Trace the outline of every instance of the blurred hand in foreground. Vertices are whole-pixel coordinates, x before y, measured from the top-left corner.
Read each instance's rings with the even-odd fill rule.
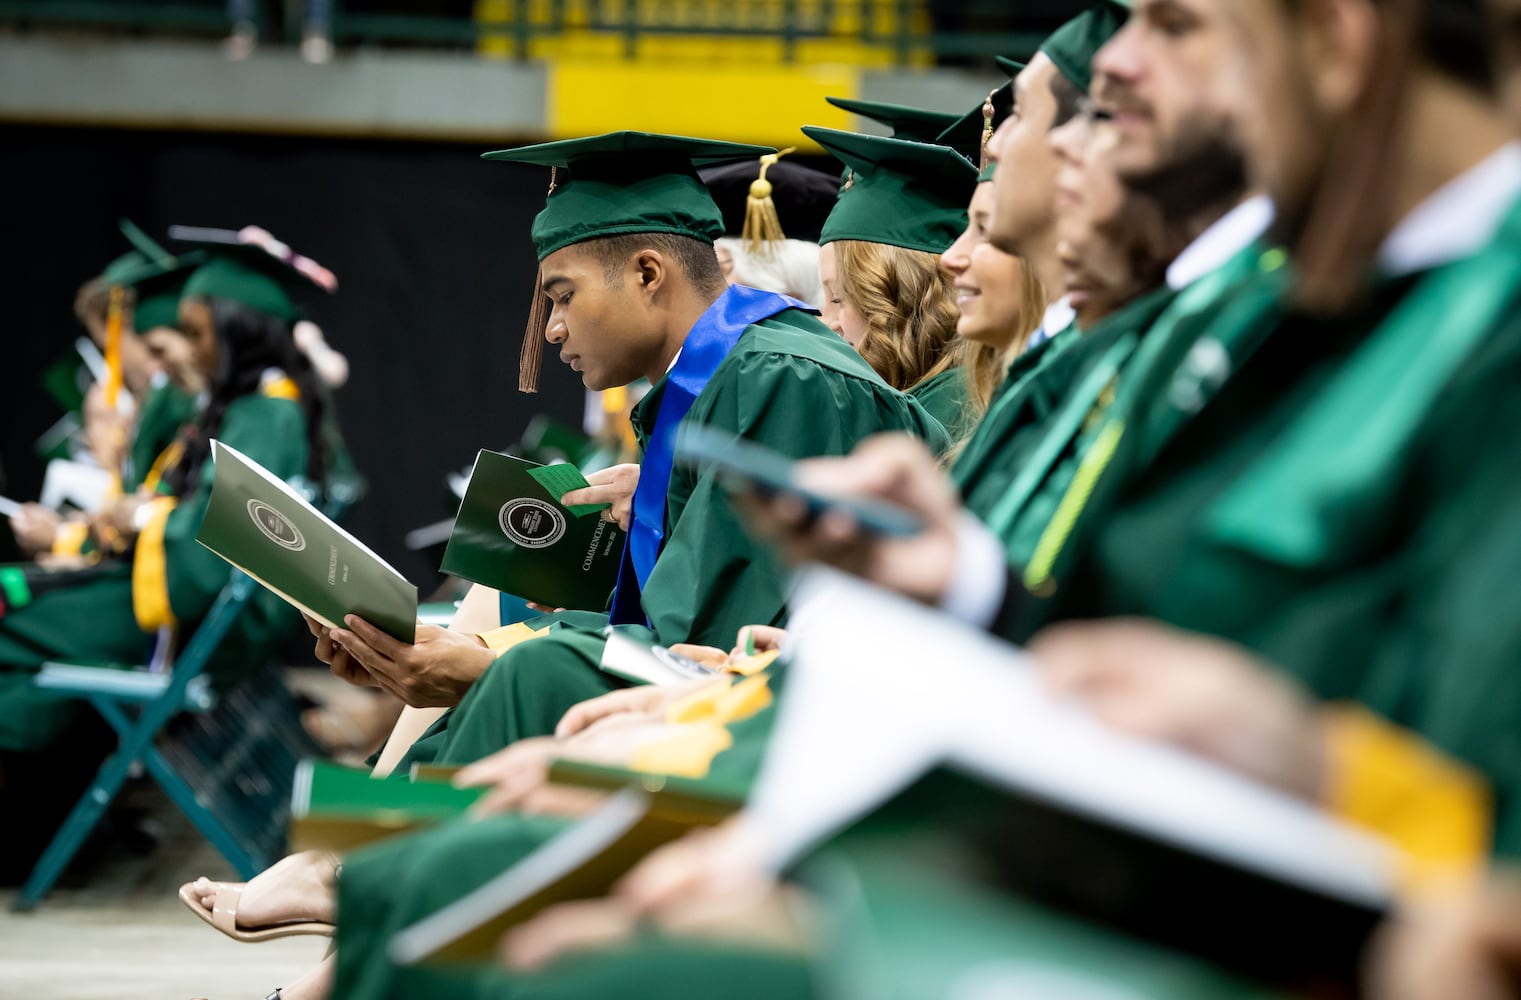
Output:
[[[18,545],[25,554],[34,555],[51,550],[63,521],[61,515],[51,509],[36,503],[24,503],[10,521],[12,530]]]
[[[739,822],[731,821],[722,827],[694,832],[651,853],[625,876],[606,898],[572,902],[551,907],[504,935],[500,949],[501,959],[511,968],[528,971],[541,969],[569,953],[612,946],[630,938],[641,923],[652,924],[665,933],[805,953],[815,938],[807,900],[795,887],[777,881],[764,869],[754,843]]]
[[[1373,945],[1367,976],[1368,995],[1376,1000],[1444,1000],[1461,997],[1465,1000],[1518,1000],[1521,996],[1521,874],[1511,871],[1492,875],[1487,883],[1470,891],[1469,887],[1423,905],[1407,908],[1385,926]]]
[[[1037,635],[1028,647],[1052,691],[1081,700],[1108,724],[1139,737],[1172,744],[1308,800],[1319,801],[1325,790],[1327,763],[1326,731],[1317,705],[1303,690],[1263,661],[1231,643],[1140,619],[1113,619],[1056,625]]]
[[[882,434],[865,440],[848,456],[802,460],[794,466],[797,485],[827,496],[876,499],[902,508],[922,519],[922,531],[908,538],[889,538],[864,530],[851,515],[835,508],[815,517],[799,497],[782,492],[772,496],[745,495],[739,504],[756,528],[779,545],[791,563],[820,562],[845,570],[879,585],[932,604],[939,604],[950,586],[957,552],[957,523],[962,514],[961,501],[932,453],[919,439],[903,434]]]

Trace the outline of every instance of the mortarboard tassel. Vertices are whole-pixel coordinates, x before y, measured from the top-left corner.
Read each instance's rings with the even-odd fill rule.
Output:
[[[549,298],[542,291],[542,266],[538,271],[531,294],[531,305],[525,329],[520,357],[519,392],[536,394],[550,309]]]
[[[551,309],[548,297],[544,293],[542,285],[542,265],[537,272],[531,293],[530,308],[525,328],[520,356],[519,392],[533,394],[537,392],[546,332]],[[551,178],[547,196],[552,194],[556,188],[557,168],[551,167]]]
[[[105,346],[106,378],[102,388],[104,405],[115,413],[123,386],[122,347],[126,290],[122,285],[113,285],[109,291]],[[108,524],[100,524],[101,539],[110,549],[116,550],[120,535]],[[119,469],[112,469],[107,489],[107,496],[113,498],[121,495],[122,485]],[[125,429],[118,426],[112,429],[113,445],[125,448]]]
[[[745,249],[754,253],[770,253],[774,244],[786,240],[772,196],[773,186],[766,178],[767,169],[782,157],[794,151],[795,147],[789,147],[778,152],[764,155],[760,159],[760,174],[750,187],[742,231]]]
[[[980,171],[985,170],[988,164],[988,146],[994,131],[993,122],[996,113],[993,103],[993,97],[997,92],[998,88],[994,88],[987,96],[982,107],[983,127],[980,143],[980,151],[978,167]]]
[[[125,289],[119,285],[113,285],[109,290],[104,353],[106,372],[105,382],[102,387],[104,402],[108,408],[115,410],[122,385],[121,345],[124,319]]]

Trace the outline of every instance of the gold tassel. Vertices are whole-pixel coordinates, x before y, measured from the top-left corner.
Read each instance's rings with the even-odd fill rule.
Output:
[[[760,157],[760,172],[758,177],[750,186],[742,232],[745,248],[748,252],[767,254],[772,253],[773,247],[786,239],[772,198],[773,186],[766,178],[767,169],[782,157],[794,151],[796,147],[789,147],[778,152]]]
[[[551,311],[549,298],[542,291],[542,266],[536,276],[531,296],[531,304],[525,329],[520,357],[519,391],[525,393],[537,393],[548,319]]]
[[[993,103],[993,96],[997,91],[997,87],[987,95],[982,107],[983,127],[980,144],[979,171],[986,169],[988,160],[988,146],[994,131],[993,120],[995,116],[995,109]]]

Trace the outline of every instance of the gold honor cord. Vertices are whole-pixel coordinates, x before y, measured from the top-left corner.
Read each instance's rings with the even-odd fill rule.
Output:
[[[1053,567],[1102,475],[1111,461],[1124,434],[1124,422],[1115,419],[1104,426],[1085,457],[1051,519],[1042,533],[1025,573],[1024,582],[1027,589],[1036,596],[1047,597],[1055,593],[1055,583],[1050,576]]]
[[[1009,537],[1025,506],[1057,464],[1063,452],[1077,441],[1092,414],[1103,406],[1105,390],[1115,382],[1125,361],[1136,348],[1137,337],[1128,335],[1113,345],[1070,394],[1034,453],[1030,455],[1004,497],[985,519],[988,527],[1001,537]]]

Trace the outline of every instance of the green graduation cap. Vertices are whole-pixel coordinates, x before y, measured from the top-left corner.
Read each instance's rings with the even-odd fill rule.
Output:
[[[723,216],[697,173],[698,168],[751,159],[775,152],[771,147],[661,134],[625,131],[585,138],[559,141],[485,153],[483,159],[539,165],[551,168],[546,204],[533,221],[531,233],[540,262],[556,251],[591,239],[639,233],[666,233],[711,242],[725,234]],[[536,280],[520,361],[519,391],[535,393],[548,314],[547,303]]]
[[[711,241],[725,234],[721,214],[695,171],[701,167],[760,157],[775,151],[769,147],[668,135],[626,131],[579,139],[552,142],[483,154],[483,159],[533,164],[554,168],[545,207],[534,220],[532,234],[540,261],[556,251],[589,239],[635,233],[668,233]]]
[[[118,221],[118,228],[137,252],[162,269],[168,269],[176,266],[176,257],[130,220],[123,218]]]
[[[1013,104],[1013,82],[1011,80],[992,90],[984,100],[950,126],[935,140],[937,144],[951,147],[980,167],[986,167],[986,144],[992,133],[1011,112]]]
[[[999,56],[995,56],[995,63],[1012,79],[1022,72],[1027,64],[1009,57]]]
[[[968,204],[976,185],[977,169],[964,156],[949,147],[809,126],[802,130],[853,171],[853,183],[843,191],[821,234],[820,244],[841,240],[861,240],[938,254],[944,252],[966,227]]]
[[[174,266],[175,257],[129,220],[121,219],[118,224],[120,230],[132,245],[133,249],[111,261],[101,273],[100,280],[110,287],[126,285],[145,275],[155,271]]]
[[[859,116],[867,118],[891,129],[893,138],[919,142],[934,142],[939,135],[956,122],[959,116],[954,113],[942,112],[889,103],[833,97],[825,97],[828,103]]]
[[[101,273],[99,280],[109,287],[122,286],[129,284],[137,277],[154,269],[154,265],[150,259],[137,250],[132,250],[112,260]]]
[[[314,286],[330,292],[336,289],[336,279],[320,265],[295,253],[264,231],[251,228],[240,231],[171,226],[170,235],[200,251],[201,260],[184,282],[181,296],[234,301],[288,323],[300,318],[302,312],[295,299],[295,295]]]
[[[159,327],[174,327],[177,323],[178,305],[189,277],[198,269],[205,259],[201,253],[193,251],[173,260],[172,266],[147,271],[125,283],[135,290],[136,299],[133,309],[133,327],[140,334]]]
[[[142,332],[160,326],[172,326],[176,321],[180,291],[191,270],[202,261],[199,253],[177,258],[129,220],[121,219],[118,226],[135,249],[113,261],[102,274],[102,278],[108,285],[132,288],[137,296],[133,309],[135,330]]]
[[[1097,53],[1124,25],[1130,10],[1130,0],[1101,0],[1089,9],[1066,23],[1047,38],[1039,49],[1056,65],[1057,69],[1083,93],[1088,93],[1092,80],[1092,60]]]

